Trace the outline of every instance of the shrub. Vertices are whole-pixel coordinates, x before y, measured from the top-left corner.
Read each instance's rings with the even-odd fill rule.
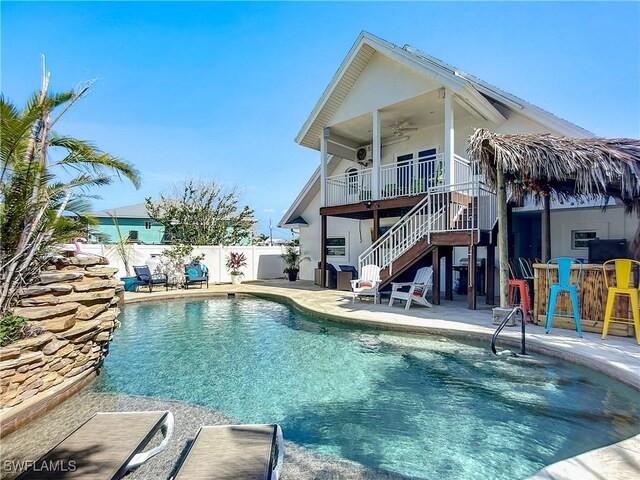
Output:
[[[26,319],[22,317],[10,314],[0,318],[0,346],[5,346],[24,337],[27,333]]]

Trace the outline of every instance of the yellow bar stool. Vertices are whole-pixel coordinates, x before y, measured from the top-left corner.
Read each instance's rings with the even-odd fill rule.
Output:
[[[638,284],[638,279],[631,284],[631,277],[632,269],[634,265],[639,269],[638,272],[640,275],[640,262],[635,260],[625,259],[615,259],[607,261],[603,265],[603,273],[606,286],[608,290],[607,301],[605,312],[602,340],[606,338],[610,322],[628,324],[632,321],[634,326],[636,339],[640,345],[640,312],[638,304],[638,299],[640,291]],[[630,299],[632,314],[632,318],[613,317],[613,311],[616,295],[628,295]],[[615,286],[610,286],[608,282],[607,273],[607,264],[615,263]]]

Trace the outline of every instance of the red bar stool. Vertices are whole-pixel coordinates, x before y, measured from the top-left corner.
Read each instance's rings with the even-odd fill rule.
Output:
[[[529,318],[532,323],[534,323],[530,300],[528,283],[526,280],[517,278],[514,268],[510,261],[509,266],[510,275],[509,284],[509,305],[513,307],[517,306],[521,307],[525,316]],[[517,291],[519,295],[520,303],[515,303],[515,295]]]

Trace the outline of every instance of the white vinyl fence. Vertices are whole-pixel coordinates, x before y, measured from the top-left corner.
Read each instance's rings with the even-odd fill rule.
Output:
[[[247,258],[247,267],[241,268],[244,275],[243,280],[271,279],[284,277],[283,270],[285,266],[280,256],[284,252],[284,247],[278,246],[195,246],[192,256],[202,254],[206,255],[202,261],[208,268],[210,282],[230,282],[231,278],[225,266],[227,257],[230,251],[244,253]],[[125,270],[124,264],[112,245],[104,244],[81,244],[81,253],[95,254],[107,257],[111,265],[119,268],[118,276],[122,278],[128,276]],[[145,265],[152,255],[160,255],[169,245],[139,245],[133,244],[128,246],[132,251],[130,257],[132,259],[131,266]],[[66,245],[67,249],[73,250],[73,245]]]

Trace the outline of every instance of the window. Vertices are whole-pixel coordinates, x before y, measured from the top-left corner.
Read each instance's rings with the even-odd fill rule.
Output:
[[[572,243],[571,248],[574,249],[587,249],[590,240],[597,238],[597,231],[593,230],[571,230],[571,239]]]
[[[346,171],[347,176],[348,194],[353,195],[358,193],[358,170],[355,168],[351,168]]]
[[[144,226],[146,230],[150,230],[152,225],[152,222],[150,221],[145,221],[145,222]]]
[[[326,245],[326,256],[334,256],[347,257],[346,237],[328,237]]]
[[[130,230],[128,235],[128,239],[132,241],[136,241],[139,239],[137,230]]]

